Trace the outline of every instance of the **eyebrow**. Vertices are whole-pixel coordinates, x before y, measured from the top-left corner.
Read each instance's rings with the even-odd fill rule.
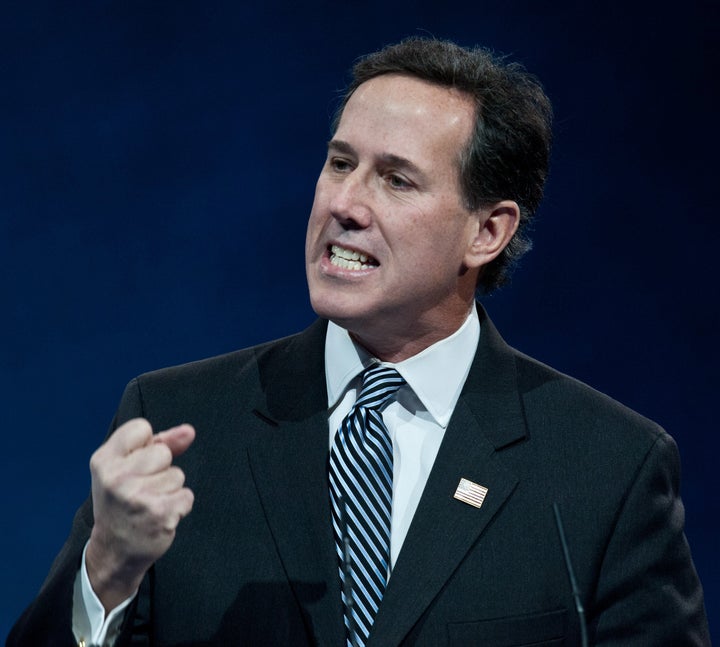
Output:
[[[401,170],[406,170],[418,176],[420,180],[426,180],[426,174],[412,161],[404,157],[389,153],[384,153],[378,156],[378,160],[385,164],[395,167]],[[336,152],[357,157],[357,152],[353,146],[344,140],[333,139],[328,142],[328,152]]]
[[[356,152],[354,148],[348,143],[342,140],[332,139],[327,144],[328,151],[335,151],[346,154],[355,156]]]

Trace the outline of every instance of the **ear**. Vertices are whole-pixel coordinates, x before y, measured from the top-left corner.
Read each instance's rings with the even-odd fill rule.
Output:
[[[487,264],[496,258],[508,244],[518,228],[520,217],[520,209],[515,201],[503,200],[487,207],[482,207],[477,210],[473,222],[473,234],[464,258],[465,265],[469,268],[479,268]]]

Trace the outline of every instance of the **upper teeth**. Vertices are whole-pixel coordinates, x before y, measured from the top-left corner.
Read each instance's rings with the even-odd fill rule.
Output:
[[[370,268],[373,265],[367,264],[368,256],[357,251],[343,248],[333,244],[330,249],[332,253],[330,259],[331,263],[341,268],[357,270]]]

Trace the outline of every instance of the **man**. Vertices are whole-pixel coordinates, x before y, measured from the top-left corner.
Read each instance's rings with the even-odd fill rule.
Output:
[[[312,305],[321,320],[299,335],[224,356],[141,376],[128,385],[113,424],[114,432],[91,459],[92,499],[78,511],[72,533],[35,602],[17,624],[7,645],[69,645],[96,642],[123,645],[576,645],[586,639],[597,645],[709,645],[701,589],[684,535],[675,444],[663,430],[608,398],[506,346],[473,295],[503,284],[514,261],[528,248],[525,229],[540,200],[549,157],[550,107],[538,84],[518,67],[494,60],[488,53],[434,40],[410,39],[360,60],[340,111],[317,186],[306,238],[306,267]]]

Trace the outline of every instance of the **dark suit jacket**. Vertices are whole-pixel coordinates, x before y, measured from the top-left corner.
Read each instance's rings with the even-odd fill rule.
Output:
[[[560,508],[587,617],[592,644],[628,647],[710,645],[701,590],[683,531],[683,509],[678,493],[679,465],[675,443],[661,428],[612,400],[508,347],[481,309],[482,340],[388,586],[370,641],[371,646],[418,645],[509,646],[578,645],[580,629],[551,504]],[[212,645],[344,645],[344,632],[327,482],[328,436],[323,354],[325,323],[318,321],[302,334],[228,355],[144,375],[128,384],[113,426],[138,415],[148,418],[157,430],[185,421],[196,425],[197,441],[179,461],[196,496],[193,512],[180,524],[174,544],[149,573],[124,627],[123,644],[167,646]],[[38,647],[74,644],[70,628],[72,585],[92,523],[91,506],[87,501],[77,514],[71,534],[36,601],[19,621],[6,644]],[[480,510],[452,497],[462,477],[489,488]]]

